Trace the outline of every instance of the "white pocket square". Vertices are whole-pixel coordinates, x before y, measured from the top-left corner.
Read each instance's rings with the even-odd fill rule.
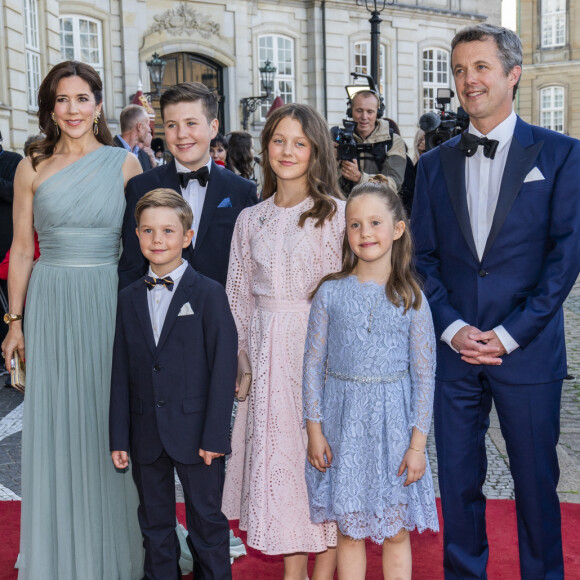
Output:
[[[193,315],[194,313],[189,303],[187,301],[182,307],[178,315],[179,316]]]
[[[532,182],[535,181],[544,180],[545,178],[541,172],[537,167],[534,167],[527,175],[524,180],[524,183]]]

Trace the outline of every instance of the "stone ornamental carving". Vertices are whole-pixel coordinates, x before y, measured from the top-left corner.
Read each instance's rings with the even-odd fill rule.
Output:
[[[170,36],[179,36],[191,34],[196,31],[204,38],[209,38],[214,35],[221,37],[220,30],[220,25],[201,13],[182,3],[178,8],[170,9],[159,15],[154,16],[155,23],[148,29],[147,34],[166,31]]]

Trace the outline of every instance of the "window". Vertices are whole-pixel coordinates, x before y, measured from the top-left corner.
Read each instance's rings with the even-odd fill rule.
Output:
[[[90,65],[97,71],[102,79],[104,70],[103,63],[101,23],[96,20],[78,16],[67,15],[60,18],[61,56],[63,60],[77,60]]]
[[[259,67],[262,67],[267,60],[276,68],[274,83],[273,98],[280,96],[286,105],[295,101],[295,76],[294,53],[294,43],[292,39],[287,37],[276,35],[260,36],[258,41],[259,51]],[[261,107],[261,120],[264,121],[272,103],[263,103]],[[261,93],[265,92],[260,89]]]
[[[423,51],[423,62],[422,66],[423,76],[423,112],[435,111],[437,88],[450,88],[449,52],[442,49],[430,48]]]
[[[354,54],[353,71],[362,74],[371,75],[371,50],[370,41],[354,42]],[[384,98],[386,86],[385,73],[385,47],[380,45],[379,79],[374,79],[379,85],[379,92]]]
[[[542,14],[541,18],[542,36],[542,48],[549,48],[563,46],[566,41],[566,0],[542,0],[541,8]]]
[[[26,70],[27,78],[27,100],[29,109],[34,110],[38,110],[37,99],[37,95],[40,84],[40,46],[38,20],[38,5],[37,0],[24,0],[25,41]]]
[[[540,125],[545,128],[551,129],[558,132],[564,132],[564,87],[552,86],[541,89],[540,94]]]

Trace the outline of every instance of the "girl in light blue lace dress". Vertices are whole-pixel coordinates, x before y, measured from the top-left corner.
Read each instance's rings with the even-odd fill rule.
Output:
[[[316,523],[334,521],[338,523],[338,579],[364,579],[366,568],[365,537],[383,546],[383,573],[385,578],[411,578],[410,530],[439,529],[431,472],[425,448],[432,414],[435,366],[435,340],[430,310],[411,270],[412,243],[403,206],[397,194],[382,180],[362,184],[353,189],[346,206],[346,231],[341,272],[325,276],[313,294],[305,351],[303,383],[304,416],[308,434],[306,476],[312,521]]]

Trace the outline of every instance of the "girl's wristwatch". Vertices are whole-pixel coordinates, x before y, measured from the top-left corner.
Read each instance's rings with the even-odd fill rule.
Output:
[[[12,321],[22,320],[23,316],[20,314],[12,314],[6,313],[4,316],[4,321],[8,326]]]

